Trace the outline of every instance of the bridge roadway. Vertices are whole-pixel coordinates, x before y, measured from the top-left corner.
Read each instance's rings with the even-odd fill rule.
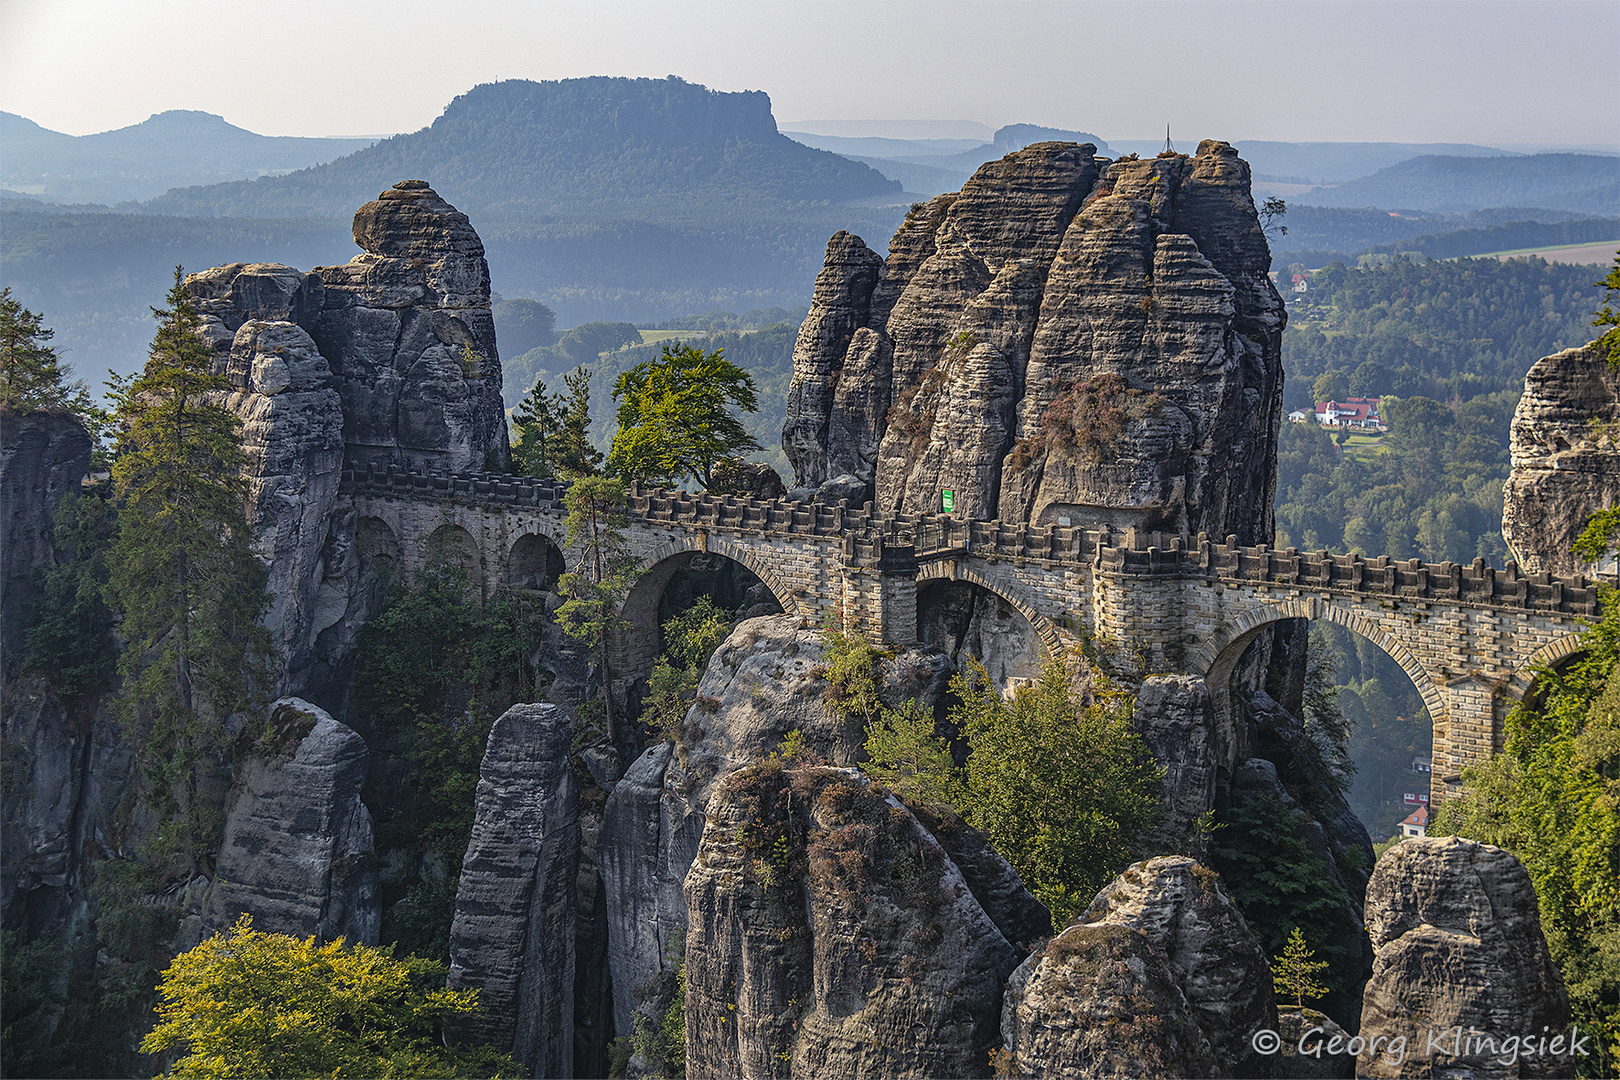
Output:
[[[848,629],[897,647],[918,641],[918,595],[934,580],[972,582],[1020,611],[1049,651],[1060,656],[1088,640],[1137,673],[1201,676],[1209,687],[1218,731],[1231,727],[1230,676],[1247,646],[1271,623],[1288,618],[1326,619],[1370,639],[1402,666],[1421,694],[1434,725],[1433,799],[1442,799],[1462,767],[1501,748],[1505,713],[1532,686],[1536,670],[1577,652],[1579,633],[1599,611],[1597,584],[1490,567],[1283,550],[1140,532],[965,520],[942,515],[875,517],[867,509],[631,488],[628,548],[644,569],[622,608],[628,629],[612,646],[618,672],[647,673],[660,647],[656,610],[665,584],[698,553],[720,554],[747,567],[770,589],[784,610],[815,621],[830,613]],[[439,556],[458,560],[481,590],[529,584],[561,567],[565,549],[563,483],[493,474],[427,474],[375,468],[344,473],[340,497],[407,574]]]

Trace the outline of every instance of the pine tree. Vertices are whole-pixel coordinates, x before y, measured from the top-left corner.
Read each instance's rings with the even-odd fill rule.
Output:
[[[1604,353],[1611,368],[1620,370],[1620,313],[1615,310],[1613,304],[1620,295],[1620,253],[1614,257],[1614,264],[1605,278],[1594,284],[1605,290],[1605,303],[1597,311],[1591,325],[1609,328],[1599,337],[1595,344]]]
[[[42,326],[42,316],[27,309],[12,297],[10,286],[0,290],[0,406],[15,410],[66,409],[88,416],[92,406],[83,383],[68,383],[55,348],[48,344],[55,331]]]
[[[570,479],[596,475],[605,456],[591,444],[589,437],[590,417],[590,371],[582,366],[563,376],[567,393],[557,397],[561,419],[561,441],[558,460],[559,474]]]
[[[177,267],[167,309],[153,309],[159,324],[144,371],[113,389],[119,435],[113,479],[118,507],[118,532],[109,557],[108,603],[122,615],[121,633],[129,643],[120,659],[125,717],[139,734],[138,747],[151,787],[149,798],[170,819],[167,838],[178,849],[200,850],[211,822],[195,797],[197,777],[223,745],[223,719],[251,705],[265,686],[268,638],[256,622],[265,604],[265,571],[250,549],[239,419],[213,396],[230,388],[227,378],[212,371],[213,352],[198,334],[200,324]]]
[[[563,499],[568,513],[565,520],[569,545],[579,551],[578,569],[559,578],[559,589],[568,598],[557,610],[557,622],[569,636],[589,645],[601,669],[606,731],[610,738],[616,738],[608,647],[610,636],[623,622],[617,613],[631,585],[635,559],[628,554],[624,530],[628,522],[624,483],[608,477],[587,477],[574,481]]]
[[[513,412],[513,425],[519,436],[512,450],[513,470],[521,475],[543,478],[556,477],[562,450],[563,426],[566,404],[562,396],[546,394],[543,382],[537,381],[528,395]]]
[[[1316,977],[1330,966],[1327,962],[1313,960],[1314,952],[1308,946],[1301,929],[1297,926],[1292,929],[1283,951],[1272,965],[1274,991],[1278,996],[1295,998],[1296,1007],[1303,1010],[1308,999],[1316,999],[1328,993],[1329,988]]]

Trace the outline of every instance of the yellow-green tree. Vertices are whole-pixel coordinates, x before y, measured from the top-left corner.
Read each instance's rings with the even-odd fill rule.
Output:
[[[117,535],[108,558],[108,604],[123,617],[120,632],[129,642],[118,662],[124,685],[119,704],[138,735],[137,746],[151,786],[148,797],[166,816],[167,839],[174,848],[201,851],[206,845],[212,815],[195,797],[198,773],[221,748],[224,717],[250,706],[264,686],[269,640],[256,621],[265,604],[265,570],[250,549],[239,419],[218,400],[229,379],[212,371],[213,351],[197,333],[201,323],[177,269],[166,309],[153,309],[159,324],[144,371],[113,388],[119,437],[112,475],[118,510]]]
[[[716,465],[739,454],[762,449],[730,410],[757,411],[757,390],[750,375],[723,357],[723,349],[709,351],[679,344],[664,346],[660,358],[640,364],[619,376],[612,393],[618,403],[618,430],[608,455],[608,470],[628,481],[673,483],[690,476],[707,489]]]
[[[514,1076],[521,1072],[509,1056],[488,1047],[446,1048],[442,1028],[447,1019],[477,1011],[476,992],[444,989],[445,965],[414,957],[396,961],[390,949],[334,942],[323,945],[285,935],[254,931],[246,914],[230,928],[177,957],[162,975],[158,1026],[140,1044],[144,1053],[180,1055],[167,1074],[176,1077],[351,1077],[374,1078]]]
[[[1328,962],[1314,960],[1314,953],[1308,946],[1301,929],[1297,926],[1292,929],[1282,952],[1272,964],[1274,991],[1279,997],[1293,998],[1297,1008],[1304,1010],[1307,1002],[1321,997],[1329,992],[1329,988],[1319,980],[1318,976],[1329,968]]]

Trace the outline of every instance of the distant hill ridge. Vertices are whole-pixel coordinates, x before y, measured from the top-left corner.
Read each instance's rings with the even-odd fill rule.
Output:
[[[323,163],[369,145],[375,140],[263,136],[229,123],[222,117],[193,109],[161,112],[138,124],[80,137],[53,131],[17,114],[0,112],[0,187],[64,203],[110,203],[153,197],[173,187],[291,171]]]
[[[1419,156],[1329,189],[1302,194],[1289,201],[1336,207],[1369,207],[1451,213],[1501,206],[1537,207],[1603,216],[1620,215],[1620,157],[1586,154],[1561,153],[1481,158],[1443,155]]]
[[[402,177],[420,177],[486,229],[514,228],[550,215],[635,214],[712,214],[716,201],[759,207],[782,203],[834,203],[898,192],[900,186],[862,164],[797,143],[778,132],[765,92],[717,92],[672,76],[664,80],[600,77],[540,82],[517,80],[481,85],[456,98],[428,128],[392,137],[339,160],[289,175],[171,192],[139,207],[145,213],[271,217],[344,214]]]

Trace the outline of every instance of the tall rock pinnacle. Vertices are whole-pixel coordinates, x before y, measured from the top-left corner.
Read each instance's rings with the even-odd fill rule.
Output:
[[[1267,275],[1270,253],[1251,198],[1249,168],[1227,143],[1206,140],[1195,155],[1108,162],[1090,144],[1038,143],[982,167],[960,192],[914,206],[881,260],[849,233],[835,235],[798,343],[783,444],[802,487],[850,474],[865,482],[879,512],[937,512],[948,489],[957,514],[1046,525],[1071,520],[1269,541],[1271,535],[1276,433],[1281,414],[1283,305]]]

